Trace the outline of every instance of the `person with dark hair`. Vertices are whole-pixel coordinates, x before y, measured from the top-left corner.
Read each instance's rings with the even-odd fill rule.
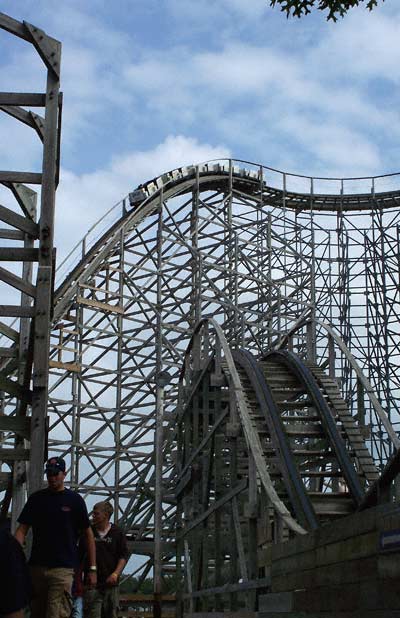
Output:
[[[107,502],[99,502],[94,506],[92,514],[94,535],[96,546],[97,580],[97,588],[86,590],[84,598],[84,612],[85,618],[117,618],[119,599],[119,579],[128,559],[128,550],[125,536],[121,528],[109,521],[114,511],[112,505]]]
[[[31,573],[33,594],[31,605],[31,618],[69,618],[71,611],[71,590],[74,570],[78,565],[77,542],[82,533],[85,539],[89,562],[88,585],[96,586],[96,564],[94,539],[85,503],[80,495],[64,486],[66,465],[62,457],[53,457],[48,460],[45,470],[48,487],[31,494],[18,519],[19,525],[15,534],[16,539],[23,545],[29,528],[33,530],[33,542],[29,564]]]
[[[30,584],[29,575],[24,553],[20,545],[11,534],[9,528],[9,522],[5,521],[0,524],[0,580],[1,584],[0,605],[0,614],[1,618],[23,618],[24,614],[24,608],[28,605],[30,597]]]

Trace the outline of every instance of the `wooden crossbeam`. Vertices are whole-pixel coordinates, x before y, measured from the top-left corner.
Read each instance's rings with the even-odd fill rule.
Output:
[[[5,415],[0,417],[0,431],[11,431],[20,435],[26,439],[29,439],[30,435],[31,419],[30,417],[20,416],[9,416]]]
[[[5,92],[0,92],[0,105],[5,106],[12,106],[35,107],[44,107],[46,98],[45,94],[39,93],[27,93]]]
[[[4,448],[0,448],[0,461],[6,462],[21,461],[29,461],[29,449],[21,448],[12,448],[8,449]]]
[[[24,293],[33,298],[36,296],[36,288],[30,283],[26,281],[20,277],[9,271],[1,267],[0,268],[0,280],[17,289]]]
[[[39,226],[30,219],[18,214],[11,210],[5,207],[0,205],[0,220],[28,234],[34,238],[39,238]]]

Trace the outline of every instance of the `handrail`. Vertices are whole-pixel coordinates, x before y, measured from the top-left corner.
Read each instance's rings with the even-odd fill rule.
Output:
[[[341,338],[330,325],[318,320],[307,319],[300,323],[297,323],[289,332],[278,344],[276,348],[278,350],[285,346],[288,341],[297,331],[306,326],[313,323],[324,329],[335,342],[356,374],[358,379],[362,385],[376,413],[386,430],[393,444],[396,449],[400,448],[400,440],[393,428],[385,411],[375,395],[372,387],[369,381],[363,372],[355,358]]]

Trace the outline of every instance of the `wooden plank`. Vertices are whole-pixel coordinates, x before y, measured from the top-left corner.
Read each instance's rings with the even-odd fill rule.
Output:
[[[0,247],[0,261],[10,261],[33,262],[37,262],[39,259],[39,250],[34,248],[5,247]]]
[[[20,317],[25,318],[34,317],[35,313],[35,307],[24,307],[17,305],[0,305],[0,317]],[[3,327],[1,327],[0,332],[1,330]]]
[[[6,462],[21,461],[29,461],[29,456],[30,452],[29,449],[19,448],[8,449],[4,448],[0,448],[0,461]]]
[[[11,431],[18,434],[29,440],[31,423],[31,418],[23,416],[12,416],[0,415],[0,431]]]
[[[26,281],[20,277],[9,271],[1,267],[0,268],[0,280],[24,293],[33,298],[35,298],[36,294],[36,288],[30,283]]]
[[[15,358],[17,355],[17,348],[15,347],[0,347],[0,357],[5,358]]]
[[[48,69],[48,70],[53,71],[57,80],[59,80],[60,74],[61,48],[61,43],[48,35],[42,30],[24,21],[24,24],[30,34],[30,39],[35,48]]]
[[[154,555],[154,540],[128,540],[127,542],[129,551],[136,554],[150,556]],[[176,544],[169,542],[162,542],[161,549],[164,554],[174,554],[176,550]]]
[[[0,173],[0,182],[5,183],[10,183],[37,184],[42,184],[42,173],[26,172],[8,171],[2,170]]]
[[[50,359],[49,362],[49,367],[52,368],[63,369],[74,373],[78,373],[80,372],[82,368],[80,364],[75,363],[61,362]]]
[[[16,382],[14,382],[2,375],[0,375],[0,389],[3,390],[9,394],[14,396],[23,401],[25,401],[30,404],[32,403],[32,391],[25,388]]]
[[[43,141],[44,124],[45,122],[44,118],[32,112],[28,112],[21,107],[17,106],[5,106],[0,105],[0,110],[21,122],[26,125],[34,129],[38,134],[41,140]]]
[[[77,303],[80,304],[97,309],[120,314],[124,314],[124,310],[122,307],[109,305],[109,304],[94,300],[88,299],[78,296],[77,299]]]
[[[18,331],[17,331],[6,324],[0,322],[0,333],[5,336],[9,339],[15,342],[19,341],[19,335]]]
[[[32,220],[34,222],[36,222],[37,208],[37,195],[36,191],[25,185],[18,183],[11,183],[7,185],[13,194],[21,209],[25,216]]]
[[[181,534],[178,536],[178,540],[185,536],[192,530],[195,528],[217,510],[223,506],[235,496],[241,492],[246,488],[248,483],[247,479],[242,479],[233,489],[228,492],[213,504],[208,510],[203,513],[197,518],[185,527]]]
[[[40,229],[38,224],[37,224],[28,218],[18,214],[11,210],[5,207],[0,205],[0,220],[28,234],[36,239],[39,238]]]
[[[2,228],[1,230],[0,228],[0,238],[14,240],[24,240],[24,233],[20,231],[6,228]]]
[[[28,32],[23,23],[20,22],[1,12],[0,13],[0,28],[4,29],[10,33],[23,39],[30,42],[30,37]]]

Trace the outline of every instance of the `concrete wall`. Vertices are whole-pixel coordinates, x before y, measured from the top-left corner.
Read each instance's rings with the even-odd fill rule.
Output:
[[[380,618],[400,618],[400,502],[377,507],[339,520],[321,528],[317,531],[289,542],[273,546],[267,559],[271,575],[271,593],[260,597],[259,618],[272,618],[285,615],[291,618],[328,618],[336,616],[343,618],[369,617]]]

